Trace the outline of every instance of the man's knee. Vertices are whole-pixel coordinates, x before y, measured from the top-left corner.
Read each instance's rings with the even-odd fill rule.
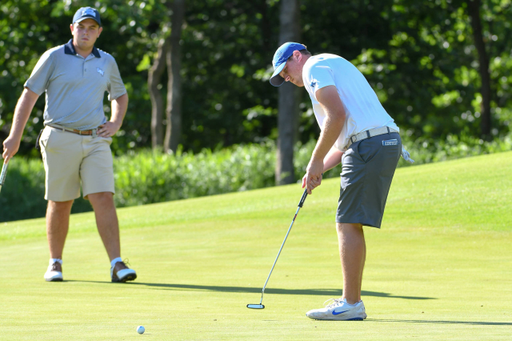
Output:
[[[88,199],[93,207],[94,211],[95,210],[99,208],[104,209],[114,209],[115,211],[115,206],[113,198],[113,193],[111,192],[100,192],[98,193],[93,193],[88,195]]]
[[[96,193],[92,193],[87,196],[89,200],[92,203],[98,201],[105,202],[113,201],[113,193],[111,192],[100,192]]]
[[[70,209],[74,201],[75,200],[63,201],[56,201],[48,200],[48,205],[47,207],[49,211],[63,211]]]
[[[338,234],[343,235],[363,234],[363,229],[362,224],[342,223],[337,223],[336,225]]]
[[[338,223],[336,224],[338,232],[339,231],[344,230],[362,230],[362,224],[356,223]]]

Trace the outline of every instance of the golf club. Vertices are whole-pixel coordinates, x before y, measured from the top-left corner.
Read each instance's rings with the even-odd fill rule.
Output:
[[[267,284],[274,268],[281,252],[289,234],[296,218],[300,209],[303,205],[306,198],[308,194],[307,192],[307,188],[306,188],[301,198],[296,211],[295,215],[287,232],[283,242],[281,246],[268,276],[262,290],[260,303],[258,304],[247,304],[247,308],[254,309],[263,309],[266,307],[262,304],[264,292]]]
[[[9,161],[4,161],[2,169],[0,176],[0,191],[1,191],[3,184],[4,184],[7,170]]]

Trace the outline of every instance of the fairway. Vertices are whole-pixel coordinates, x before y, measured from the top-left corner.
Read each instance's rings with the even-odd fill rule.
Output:
[[[265,291],[263,310],[246,309],[247,303],[259,303],[262,288],[295,212],[302,193],[300,184],[143,206],[119,209],[123,258],[127,258],[139,275],[135,283],[110,284],[109,262],[96,229],[93,213],[72,215],[63,264],[64,283],[45,283],[43,276],[49,261],[44,218],[0,224],[0,261],[2,268],[0,287],[0,340],[410,340],[512,340],[512,175],[512,151],[452,161],[398,169],[391,190],[382,230],[365,228],[368,251],[363,284],[363,298],[368,316],[364,322],[318,321],[307,319],[305,311],[322,307],[324,300],[341,296],[341,274],[334,219],[339,188],[338,179],[325,180],[307,199],[297,218]],[[140,324],[147,330],[142,336],[135,331]]]

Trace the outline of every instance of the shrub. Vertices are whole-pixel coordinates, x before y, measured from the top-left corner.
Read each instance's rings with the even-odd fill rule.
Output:
[[[414,165],[451,160],[471,156],[508,151],[512,150],[512,132],[505,136],[496,138],[492,141],[485,141],[481,139],[462,135],[460,136],[454,134],[450,135],[444,140],[431,141],[421,138],[414,140],[403,136],[403,143],[415,161]],[[412,165],[401,159],[399,167]]]
[[[27,159],[15,157],[10,161],[5,183],[0,194],[0,222],[24,219],[43,217],[46,212],[46,200],[44,199],[45,189],[45,173],[43,164],[40,159]],[[71,213],[85,212],[91,210],[90,204],[85,200],[81,198],[76,200]]]
[[[275,151],[273,145],[269,142],[261,145],[256,144],[241,146],[236,146],[213,152],[207,149],[196,155],[179,151],[175,154],[166,154],[158,150],[146,150],[138,153],[117,158],[114,165],[117,191],[115,198],[118,206],[128,206],[217,194],[272,186],[274,182]]]
[[[215,151],[206,149],[196,155],[179,150],[176,154],[166,154],[159,150],[144,150],[115,158],[114,167],[116,186],[115,200],[117,207],[131,206],[260,188],[273,186],[276,157],[276,146],[271,140],[260,144],[239,145]],[[15,157],[11,161],[6,182],[0,195],[0,221],[7,221],[45,216],[46,204],[44,197],[44,169],[40,159],[26,159]],[[489,142],[462,136],[450,135],[446,140],[431,142],[420,139],[413,141],[409,138],[403,138],[404,144],[415,161],[414,165],[447,160],[469,156],[512,150],[512,133],[505,137]],[[311,141],[305,144],[297,144],[294,153],[295,180],[299,182],[304,174],[316,141]],[[91,207],[88,201],[81,198],[74,201],[72,213],[90,211]],[[341,170],[339,166],[323,174],[325,178],[338,177]],[[410,166],[402,158],[398,166]]]

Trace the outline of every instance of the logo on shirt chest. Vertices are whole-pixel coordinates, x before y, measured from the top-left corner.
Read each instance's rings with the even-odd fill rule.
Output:
[[[317,84],[317,82],[313,81],[310,83],[310,85],[313,89]]]
[[[96,71],[102,76],[104,76],[104,72],[101,68],[97,67]]]

